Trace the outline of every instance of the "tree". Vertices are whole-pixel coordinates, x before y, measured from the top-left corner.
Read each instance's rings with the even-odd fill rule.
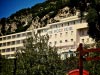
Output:
[[[99,75],[100,75],[100,71],[99,73],[100,69],[99,66],[100,68],[100,63],[99,65],[100,61],[100,60],[95,61],[97,60],[93,60],[91,61],[84,61],[84,69],[88,70],[90,74],[91,75],[96,75],[94,74]],[[91,45],[89,45],[85,44],[84,47],[86,49],[90,48],[89,49],[92,47],[93,49],[93,45],[97,47],[95,48],[100,48],[100,41],[99,41]],[[100,56],[99,52],[91,52],[87,54],[87,56],[92,57],[96,57]]]
[[[14,67],[13,60],[11,59],[7,59],[3,57],[2,56],[1,54],[0,57],[0,75],[13,75],[13,71]]]
[[[35,33],[33,38],[29,38],[25,41],[26,43],[24,44],[24,48],[23,48],[18,51],[17,52],[17,57],[18,55],[17,62],[17,75],[48,75],[46,74],[51,75],[64,75],[66,73],[65,70],[65,63],[64,65],[63,60],[60,59],[60,57],[57,52],[57,48],[53,47],[50,47],[48,44],[48,36],[41,36],[37,34],[36,35]]]
[[[77,69],[79,65],[78,64],[78,57],[76,56],[72,56],[68,58],[67,57],[65,61],[67,65],[66,68],[67,73],[72,70]]]
[[[1,31],[4,36],[5,34],[5,27],[7,20],[7,18],[2,18],[0,21],[0,25],[1,23],[2,27]]]
[[[100,28],[99,24],[100,26],[99,21],[99,15],[98,15],[96,10],[94,8],[90,8],[92,9],[89,9],[87,17],[88,26],[89,28],[88,29],[88,33],[90,36],[91,37],[94,39],[96,40],[94,41],[99,41],[100,39]]]

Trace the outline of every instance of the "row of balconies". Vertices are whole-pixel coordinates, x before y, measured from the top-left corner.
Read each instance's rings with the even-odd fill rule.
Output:
[[[48,24],[47,28],[45,27],[39,29],[37,30],[41,33],[47,33],[50,28],[51,30],[54,29],[60,28],[68,26],[80,24],[85,23],[87,22],[84,20],[81,21],[80,19],[77,19],[72,21],[66,22],[67,21],[63,22],[59,22],[51,24]],[[78,26],[81,27],[83,25]],[[76,27],[78,28],[77,25]]]
[[[19,33],[16,34],[13,34],[5,36],[0,37],[0,42],[3,41],[15,39],[20,38],[27,37],[25,36],[29,37],[27,36],[32,36],[32,32],[26,32],[22,33],[17,34]]]
[[[22,40],[16,40],[5,42],[0,43],[0,47],[4,47],[9,46],[21,44],[26,40],[24,39],[20,39]]]
[[[16,51],[20,49],[20,48],[24,46],[20,44],[17,45],[15,46],[16,45],[12,46],[2,47],[0,50],[1,55],[3,55],[3,56],[8,58],[9,57],[14,57]]]
[[[75,45],[75,42],[74,41],[70,42],[66,41],[64,42],[60,41],[59,43],[56,41],[52,42],[54,41],[48,43],[50,44],[48,45],[52,46],[61,47],[66,46],[70,46]]]

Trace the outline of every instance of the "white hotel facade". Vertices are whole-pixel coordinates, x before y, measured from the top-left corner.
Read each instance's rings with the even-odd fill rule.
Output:
[[[42,33],[40,34],[43,35],[48,34],[50,36],[49,40],[48,44],[49,42],[49,45],[58,47],[59,48],[58,53],[61,54],[62,59],[63,58],[66,56],[75,55],[74,53],[76,50],[80,42],[81,43],[92,44],[94,42],[93,39],[90,38],[87,33],[87,29],[88,29],[86,21],[84,20],[81,21],[80,18],[79,19],[77,15],[73,16],[66,18],[60,20],[60,22],[56,22],[56,23],[49,24],[45,27],[40,28],[36,29],[35,28],[34,31]],[[14,55],[14,54],[18,48],[23,47],[23,41],[28,37],[26,36],[31,36],[32,34],[32,32],[33,30],[29,30],[31,31],[27,31],[13,34],[9,35],[3,36],[0,37],[0,52],[3,56],[8,57],[13,57]],[[68,53],[71,52],[71,54]]]

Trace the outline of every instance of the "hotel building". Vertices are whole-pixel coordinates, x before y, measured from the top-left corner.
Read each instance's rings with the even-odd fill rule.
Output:
[[[71,55],[75,55],[75,53],[74,53],[76,50],[80,42],[81,43],[92,44],[94,42],[93,39],[90,38],[87,33],[87,24],[85,20],[82,20],[81,22],[80,17],[79,19],[77,15],[74,15],[76,16],[72,16],[67,18],[62,19],[58,22],[50,24],[49,24],[45,27],[40,28],[36,29],[34,29],[35,32],[38,32],[42,34],[40,35],[44,35],[48,34],[50,38],[49,37],[49,42],[47,43],[51,46],[55,46],[58,47],[58,53],[61,54],[61,58],[63,59],[67,56],[68,57]],[[3,36],[0,37],[0,50],[1,54],[5,56],[6,57],[13,57],[13,56],[15,52],[17,48],[18,50],[18,48],[23,46],[23,41],[27,38],[28,34],[29,36],[33,34],[32,33],[33,30],[29,30],[31,31],[27,31],[14,34]]]

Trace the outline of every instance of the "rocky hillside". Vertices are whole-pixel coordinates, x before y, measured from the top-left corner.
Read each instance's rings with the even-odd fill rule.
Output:
[[[34,28],[38,28],[43,27],[50,23],[58,22],[60,19],[65,18],[72,15],[72,13],[71,15],[68,7],[69,2],[67,1],[69,0],[53,0],[55,1],[51,0],[49,0],[42,3],[36,4],[37,5],[30,7],[32,8],[25,8],[18,11],[7,18],[4,18],[0,19],[0,36],[1,36],[14,33],[20,32],[24,31],[29,30],[32,28],[32,24]]]

